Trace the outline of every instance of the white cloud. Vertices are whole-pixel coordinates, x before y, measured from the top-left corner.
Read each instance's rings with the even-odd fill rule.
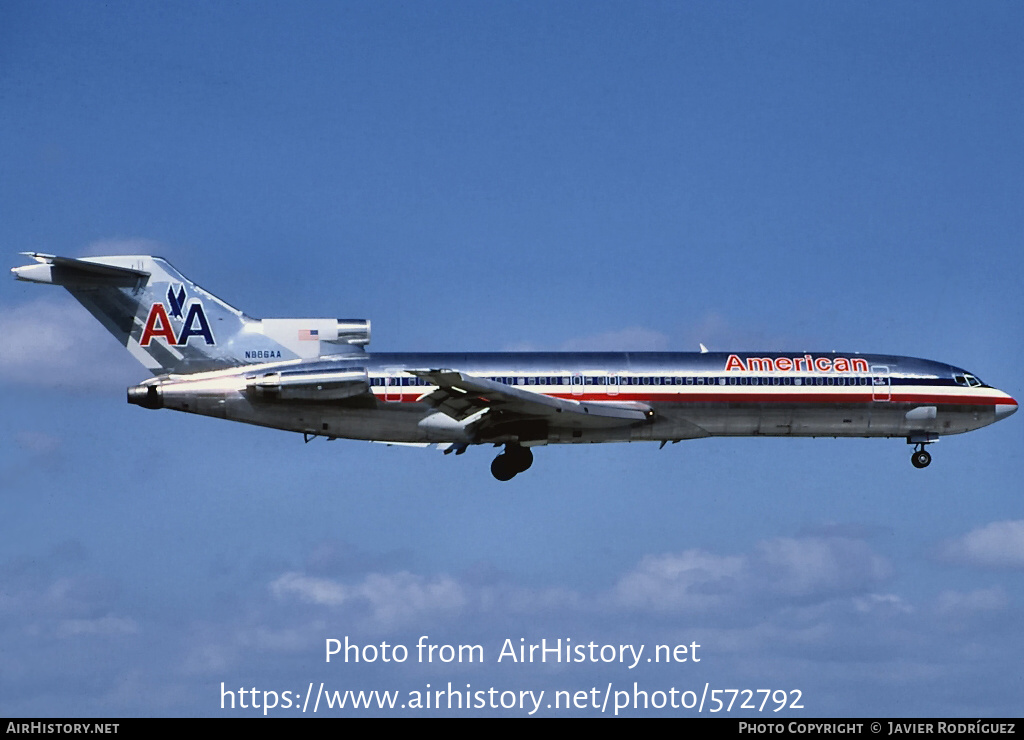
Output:
[[[294,572],[284,574],[270,584],[271,591],[278,598],[293,596],[308,603],[332,606],[343,605],[350,597],[351,590],[345,586],[331,579],[311,577]]]
[[[854,606],[859,613],[880,615],[889,614],[910,614],[915,610],[900,596],[893,594],[873,594],[854,599]]]
[[[988,568],[1008,568],[1019,569],[1024,568],[1024,520],[1009,520],[990,524],[984,527],[976,529],[959,538],[946,542],[942,549],[942,553],[945,558],[955,563]]]
[[[846,538],[805,537],[772,539],[758,544],[750,554],[721,555],[697,549],[647,556],[621,577],[609,591],[589,596],[568,588],[528,589],[500,583],[476,584],[444,574],[428,577],[406,572],[368,574],[356,581],[313,576],[297,571],[284,573],[270,584],[270,591],[276,599],[346,610],[375,624],[405,625],[426,614],[445,614],[454,617],[475,613],[531,614],[584,611],[609,608],[660,614],[668,613],[715,614],[756,603],[785,603],[797,599],[804,604],[827,601],[838,597],[865,598],[893,574],[890,564],[862,541]],[[863,606],[879,606],[866,601]]]
[[[863,594],[878,586],[892,575],[892,568],[885,559],[874,553],[865,542],[847,538],[802,537],[773,539],[759,543],[752,554],[721,556],[699,550],[645,557],[638,567],[620,579],[614,590],[614,600],[620,605],[636,609],[660,611],[704,612],[754,601],[797,599],[823,600],[837,596]]]
[[[0,334],[4,348],[0,355],[0,379],[12,383],[76,389],[117,386],[136,382],[147,374],[84,308],[69,298],[62,296],[58,298],[40,298],[21,306],[0,306]]]
[[[311,577],[295,572],[285,573],[270,584],[272,594],[280,599],[296,598],[307,603],[338,608],[351,607],[358,612],[366,612],[369,622],[379,627],[391,628],[413,623],[421,616],[440,613],[458,613],[467,603],[465,588],[448,575],[427,578],[404,571],[392,574],[368,573],[361,582],[349,585],[332,579]]]
[[[741,556],[723,557],[697,550],[689,550],[682,553],[646,556],[636,568],[622,577],[614,588],[614,602],[623,607],[656,611],[705,611],[720,605],[728,597],[736,594],[740,582],[745,580],[746,561]]]
[[[866,590],[890,577],[893,572],[886,560],[872,552],[864,541],[846,538],[781,538],[759,543],[752,567],[755,577],[775,591],[792,596],[797,596]]]

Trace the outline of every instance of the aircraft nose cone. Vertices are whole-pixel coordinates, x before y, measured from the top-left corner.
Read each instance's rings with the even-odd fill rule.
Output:
[[[1017,411],[1018,407],[1016,401],[1011,403],[1001,404],[995,404],[995,418],[998,420],[1008,417]]]

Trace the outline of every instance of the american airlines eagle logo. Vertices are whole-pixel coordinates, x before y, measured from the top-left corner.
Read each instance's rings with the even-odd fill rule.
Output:
[[[150,308],[140,340],[140,345],[144,347],[149,346],[153,339],[163,338],[168,345],[179,346],[187,345],[189,338],[195,336],[201,336],[207,345],[214,345],[215,341],[202,302],[196,299],[186,307],[187,293],[183,284],[169,286],[166,295],[166,302],[154,302]],[[180,330],[176,336],[174,324],[181,323]],[[175,320],[172,324],[172,316]]]

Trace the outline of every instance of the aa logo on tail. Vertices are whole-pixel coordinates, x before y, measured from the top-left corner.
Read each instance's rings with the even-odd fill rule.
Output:
[[[150,309],[140,341],[142,347],[148,346],[154,338],[163,338],[168,345],[185,346],[191,336],[202,336],[208,346],[215,344],[210,325],[201,302],[195,299],[187,308],[187,312],[182,319],[186,301],[186,291],[184,285],[179,284],[176,290],[174,285],[168,287],[166,307],[163,302],[153,303]],[[171,316],[181,322],[180,333],[176,336]]]

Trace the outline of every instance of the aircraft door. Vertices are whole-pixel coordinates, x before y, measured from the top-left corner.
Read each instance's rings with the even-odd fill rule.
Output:
[[[607,385],[606,390],[608,396],[618,396],[622,378],[621,375],[615,374],[607,376],[606,381]]]
[[[398,374],[399,370],[394,368],[385,368],[384,373],[384,402],[401,401],[401,386],[400,388],[401,379]]]
[[[584,393],[584,379],[582,373],[574,373],[571,377],[571,391],[573,396],[582,396]]]

